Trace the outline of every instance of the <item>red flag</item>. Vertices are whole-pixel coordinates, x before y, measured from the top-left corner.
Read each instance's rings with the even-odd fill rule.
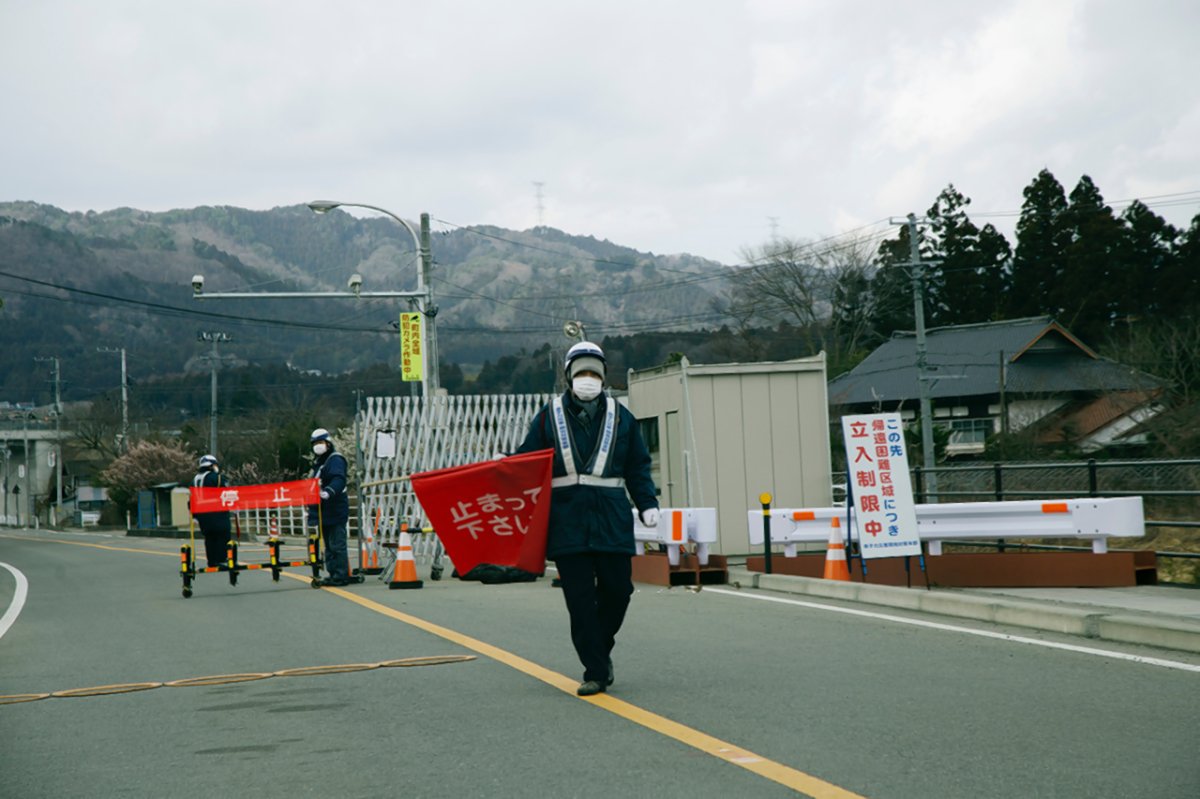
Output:
[[[459,574],[465,574],[481,563],[515,567],[540,576],[544,572],[554,450],[548,449],[495,460],[411,475],[411,481],[420,503]]]
[[[191,487],[190,508],[192,513],[218,512],[317,504],[319,500],[319,483],[314,479],[278,483],[241,486],[209,487]]]

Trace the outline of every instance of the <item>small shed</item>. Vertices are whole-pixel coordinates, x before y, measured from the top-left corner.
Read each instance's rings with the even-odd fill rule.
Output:
[[[158,528],[169,528],[186,529],[192,524],[188,503],[190,489],[177,483],[165,483],[152,486],[148,490],[138,491],[138,529]]]
[[[760,507],[760,494],[770,492],[775,507],[823,507],[832,504],[830,479],[831,467],[825,355],[813,357],[777,362],[692,365],[684,358],[677,363],[628,373],[629,406],[639,421],[652,457],[655,482],[662,507],[714,507],[718,508],[718,554],[749,554],[746,510]]]

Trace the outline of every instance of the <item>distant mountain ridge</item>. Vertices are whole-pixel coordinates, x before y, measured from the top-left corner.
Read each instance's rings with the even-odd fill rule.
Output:
[[[33,389],[44,393],[44,374],[31,375],[33,356],[58,356],[71,382],[70,394],[85,395],[90,383],[109,383],[107,360],[103,379],[93,376],[97,347],[125,347],[142,374],[164,375],[206,367],[210,346],[197,341],[198,331],[226,331],[232,340],[219,351],[242,362],[288,363],[297,368],[337,372],[395,360],[397,344],[392,322],[408,303],[377,299],[195,300],[190,286],[192,274],[204,274],[205,292],[314,291],[344,290],[351,273],[362,274],[364,290],[415,290],[418,262],[410,234],[387,217],[358,218],[337,210],[320,216],[302,205],[255,211],[230,207],[203,207],[154,213],[125,208],[101,212],[70,212],[33,202],[0,202],[0,333],[4,399],[23,401]],[[549,228],[515,231],[489,226],[458,228],[435,222],[431,248],[440,358],[470,367],[524,347],[565,340],[560,329],[566,320],[582,320],[590,338],[667,328],[690,329],[721,323],[710,307],[726,288],[727,266],[689,255],[657,255]]]

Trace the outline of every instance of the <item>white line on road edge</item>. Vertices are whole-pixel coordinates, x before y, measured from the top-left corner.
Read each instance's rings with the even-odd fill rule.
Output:
[[[726,596],[772,602],[835,612],[939,630],[961,633],[1011,642],[1038,646],[1185,671],[1200,673],[1200,665],[1163,659],[1133,655],[1113,651],[1037,639],[897,616],[889,614],[846,608],[799,600],[705,587],[703,593],[714,593]]]
[[[0,566],[12,573],[16,581],[16,587],[13,600],[8,609],[0,619],[0,638],[2,638],[18,617],[25,603],[28,590],[28,583],[26,577],[18,569],[4,562],[0,562]]]

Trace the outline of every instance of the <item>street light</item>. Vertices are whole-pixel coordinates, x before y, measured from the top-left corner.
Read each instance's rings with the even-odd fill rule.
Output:
[[[438,309],[433,303],[432,289],[428,280],[431,262],[429,240],[429,215],[422,212],[419,235],[410,223],[388,210],[368,204],[322,200],[308,203],[308,207],[315,212],[322,214],[339,207],[359,207],[377,211],[390,217],[403,227],[412,237],[418,253],[421,268],[418,274],[418,287],[416,291],[362,291],[362,277],[357,273],[351,276],[346,291],[235,292],[208,292],[204,291],[205,277],[198,273],[191,278],[194,299],[201,300],[214,299],[339,298],[355,299],[366,298],[404,298],[417,303],[425,333],[425,345],[422,349],[422,393],[429,398],[436,393],[439,384],[436,336],[434,321]]]
[[[419,258],[419,266],[416,295],[425,335],[422,351],[422,390],[425,397],[432,397],[437,391],[439,384],[438,363],[435,320],[437,308],[433,303],[433,295],[430,277],[431,265],[429,238],[429,214],[421,213],[419,234],[410,223],[398,215],[381,207],[364,203],[324,200],[313,200],[306,205],[320,215],[340,207],[354,207],[372,210],[386,215],[402,226],[412,238]]]

